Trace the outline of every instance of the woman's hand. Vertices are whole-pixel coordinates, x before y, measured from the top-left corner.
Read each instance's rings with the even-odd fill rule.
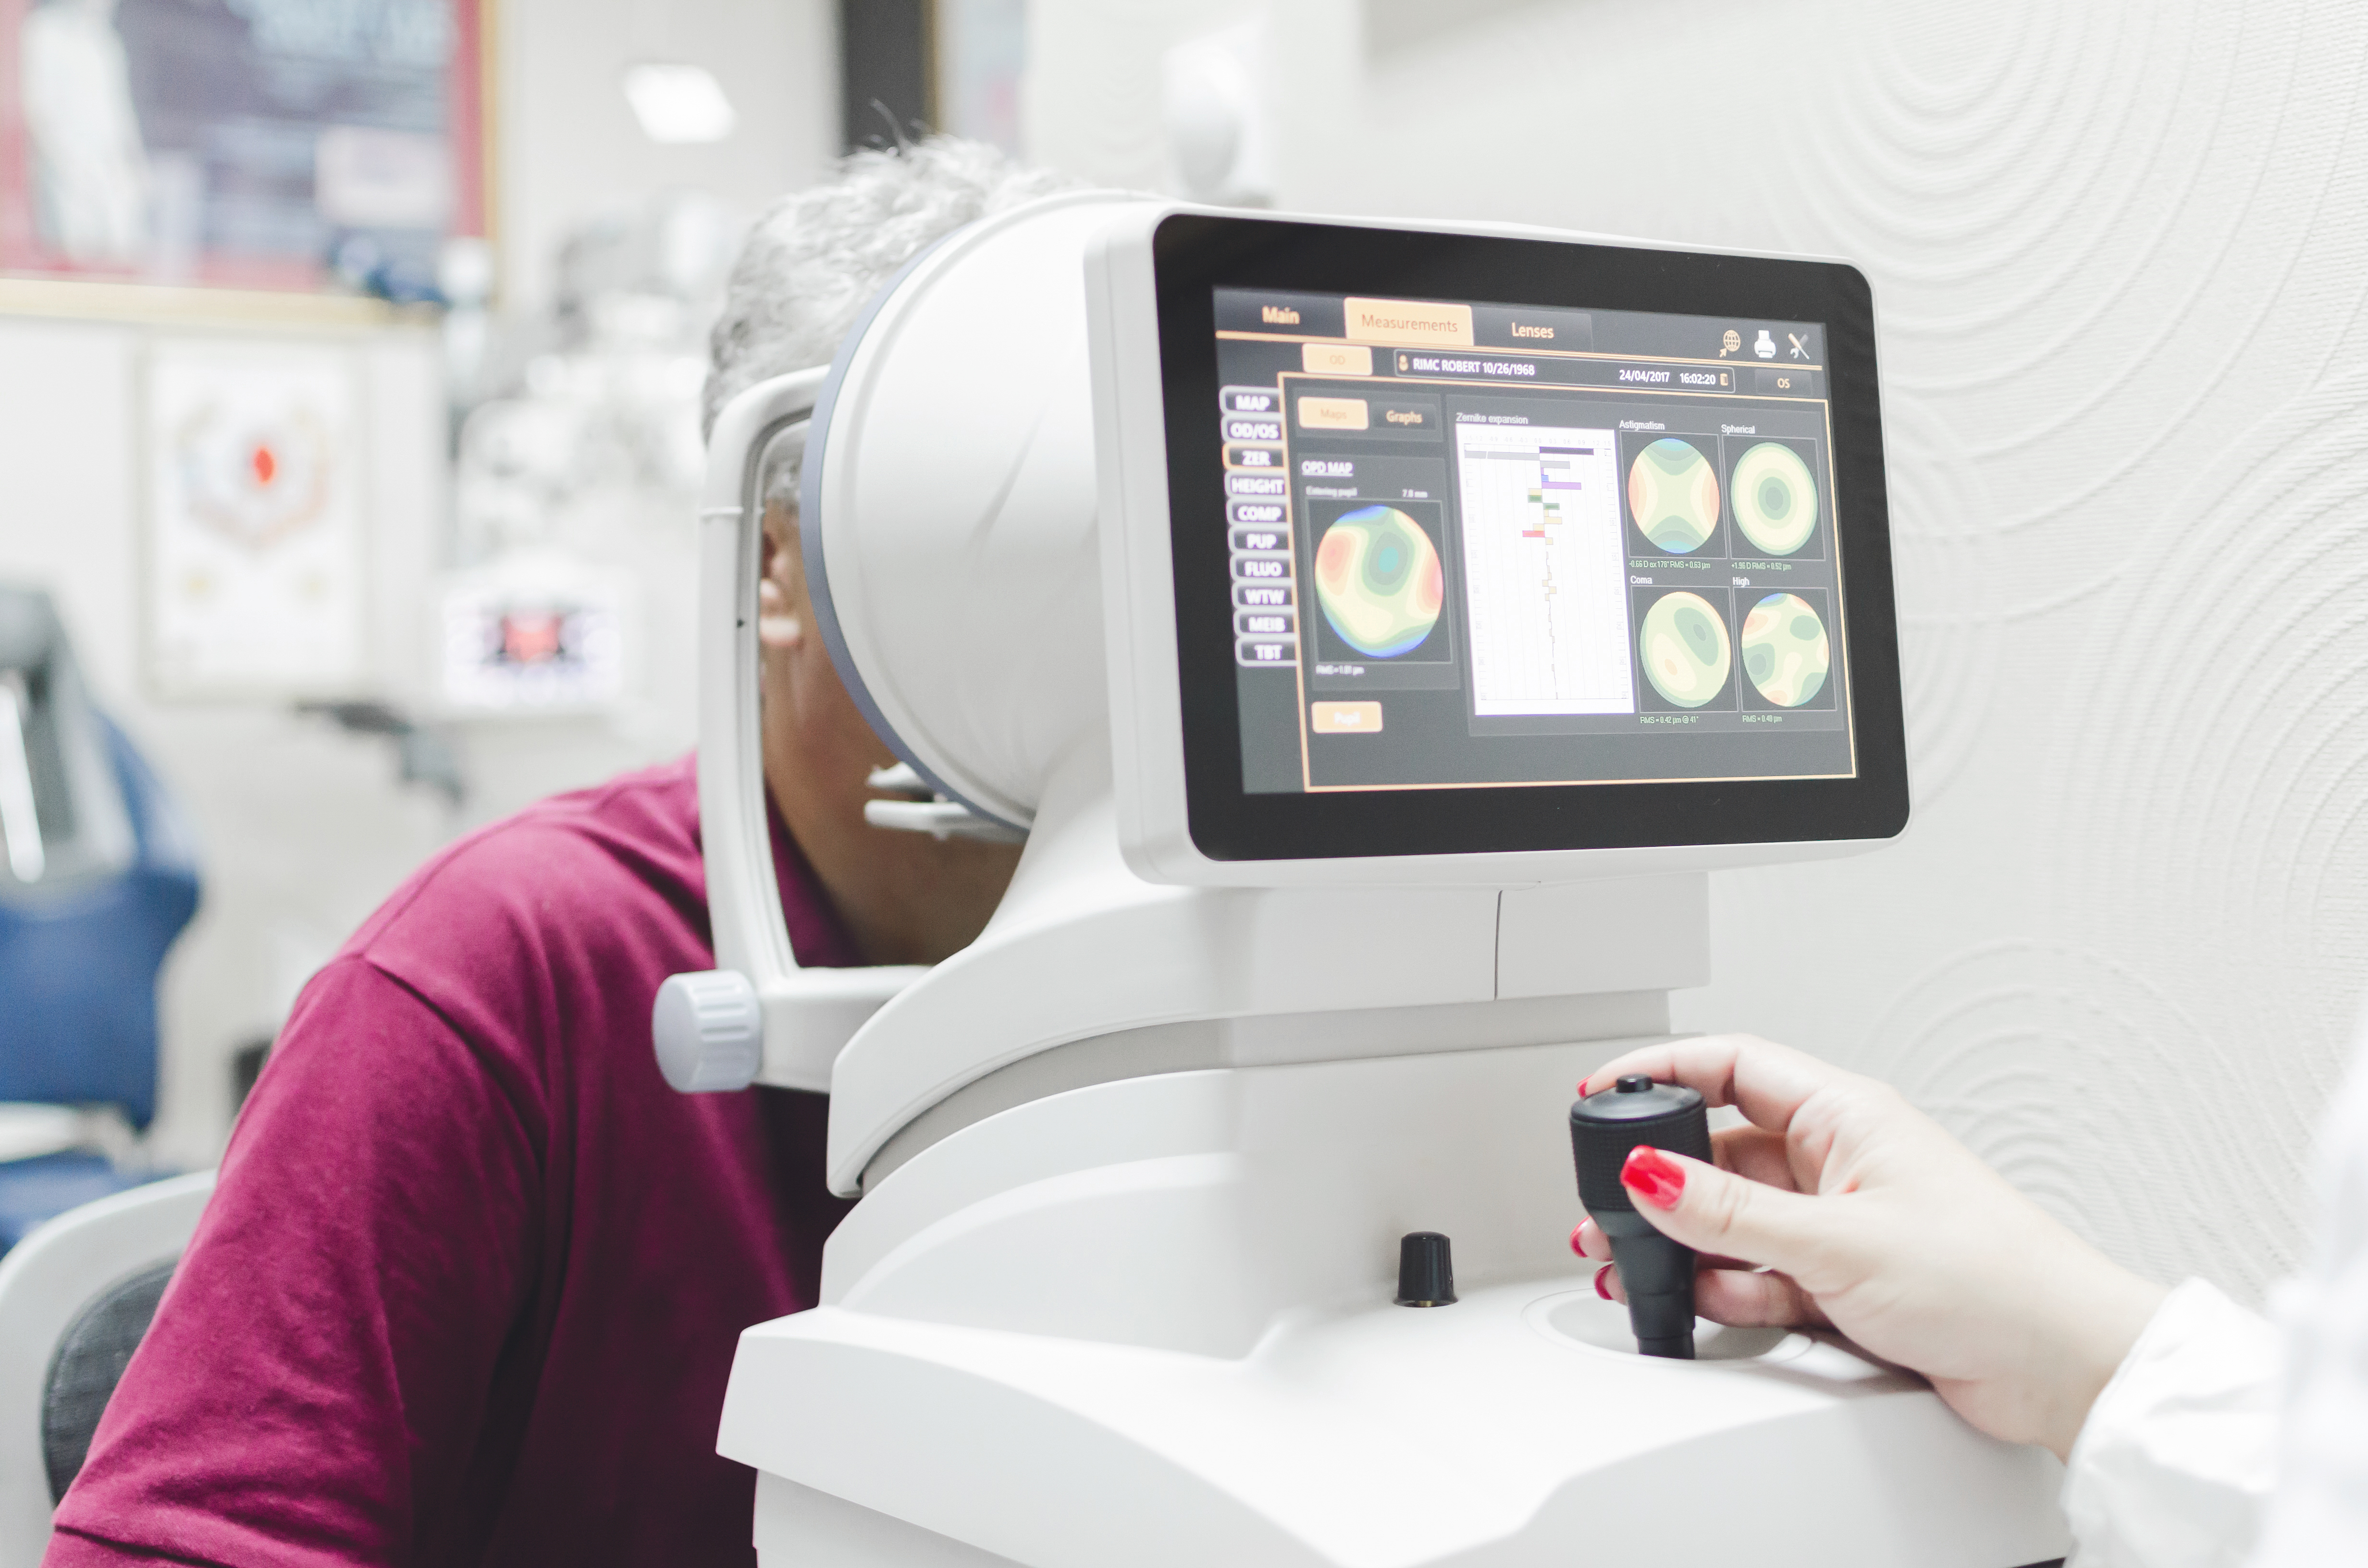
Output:
[[[1695,1293],[1699,1315],[1725,1324],[1832,1326],[1877,1356],[1926,1375],[1951,1407],[1981,1430],[2009,1440],[2041,1443],[2066,1458],[2093,1403],[2167,1292],[2114,1264],[2053,1220],[1890,1087],[1752,1036],[1725,1035],[1678,1041],[1633,1051],[1594,1072],[1580,1092],[1599,1092],[1635,1072],[1696,1088],[1712,1107],[1736,1106],[1750,1123],[1713,1135],[1714,1166],[1648,1148],[1635,1151],[1622,1174],[1638,1210],[1661,1231],[1703,1255]],[[1610,1243],[1590,1220],[1573,1233],[1572,1245],[1588,1258],[1609,1260]],[[1616,1269],[1598,1272],[1599,1289],[1616,1293]]]

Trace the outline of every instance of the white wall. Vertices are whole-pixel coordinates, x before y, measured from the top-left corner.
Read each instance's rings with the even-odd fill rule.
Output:
[[[498,221],[507,301],[531,308],[549,297],[551,258],[569,228],[606,204],[675,187],[700,187],[753,213],[782,192],[813,180],[837,153],[836,6],[827,0],[500,0],[497,57]],[[620,74],[632,63],[656,61],[700,64],[715,74],[739,117],[734,136],[718,144],[658,146],[643,135],[620,92]]]
[[[2307,1135],[2345,1060],[2368,949],[2368,134],[2358,89],[2368,8],[2284,1],[2231,7],[2189,0],[2006,0],[1972,7],[1830,0],[1543,0],[1452,6],[1397,0],[1279,0],[1270,6],[1284,207],[1515,219],[1687,241],[1842,255],[1865,268],[1877,289],[1918,815],[1898,846],[1852,863],[1722,875],[1715,894],[1718,983],[1680,1004],[1688,1027],[1753,1028],[1892,1077],[2041,1199],[2127,1261],[2164,1278],[2202,1271],[2250,1296],[2297,1256]],[[1097,179],[1158,180],[1157,51],[1245,11],[1173,0],[1035,0],[1028,122],[1034,155]]]
[[[464,813],[399,782],[391,748],[268,705],[163,705],[149,699],[139,672],[136,391],[150,334],[219,329],[0,316],[0,578],[45,584],[56,596],[99,699],[128,728],[192,815],[203,849],[204,903],[162,977],[163,1095],[154,1148],[169,1163],[210,1159],[229,1127],[229,1055],[240,1042],[272,1032],[298,985],[421,859],[459,831],[546,794],[686,750],[691,738],[689,659],[676,654],[689,628],[693,518],[619,514],[608,552],[644,586],[643,628],[655,640],[642,688],[616,719],[471,724],[460,741],[473,792]],[[700,187],[748,212],[818,174],[836,153],[835,49],[829,0],[712,0],[673,6],[634,0],[502,0],[496,55],[499,230],[511,301],[529,306],[548,296],[551,255],[570,225],[607,207],[676,187]],[[373,561],[371,621],[380,675],[388,696],[415,698],[429,678],[422,636],[430,574],[450,563],[441,349],[432,332],[403,328],[329,335],[357,354],[365,384]],[[741,115],[735,138],[718,146],[659,148],[643,140],[619,92],[619,72],[637,59],[688,60],[716,71]]]
[[[134,417],[149,328],[0,318],[0,466],[10,501],[0,512],[0,577],[46,585],[54,596],[97,699],[128,730],[190,814],[201,845],[201,912],[168,960],[160,989],[164,1060],[157,1149],[170,1161],[202,1161],[228,1124],[228,1055],[249,1037],[269,1034],[301,980],[450,828],[440,801],[397,788],[389,753],[279,708],[228,703],[156,704],[144,690],[139,605],[141,436]],[[417,331],[326,335],[352,353],[362,389],[371,542],[372,636],[381,667],[401,671],[416,655],[416,629],[440,521],[441,363],[436,337]]]

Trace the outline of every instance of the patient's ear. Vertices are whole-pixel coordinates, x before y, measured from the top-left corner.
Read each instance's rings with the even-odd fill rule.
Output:
[[[767,650],[793,650],[802,645],[808,608],[805,599],[797,511],[794,506],[773,502],[765,508],[760,556],[758,632],[760,646]]]

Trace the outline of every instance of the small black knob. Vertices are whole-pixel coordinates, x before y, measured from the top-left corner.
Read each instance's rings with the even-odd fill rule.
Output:
[[[1630,1094],[1648,1092],[1654,1088],[1656,1081],[1649,1074],[1634,1074],[1624,1075],[1617,1080],[1615,1085],[1616,1093]]]
[[[1425,1308],[1453,1304],[1457,1300],[1453,1284],[1450,1239],[1440,1233],[1420,1232],[1406,1234],[1402,1239],[1396,1305]]]

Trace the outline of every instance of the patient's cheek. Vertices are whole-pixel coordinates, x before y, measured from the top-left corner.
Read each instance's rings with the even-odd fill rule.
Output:
[[[802,637],[803,618],[798,613],[791,597],[774,582],[768,580],[759,583],[758,625],[757,629],[760,643],[769,651],[796,647]]]

